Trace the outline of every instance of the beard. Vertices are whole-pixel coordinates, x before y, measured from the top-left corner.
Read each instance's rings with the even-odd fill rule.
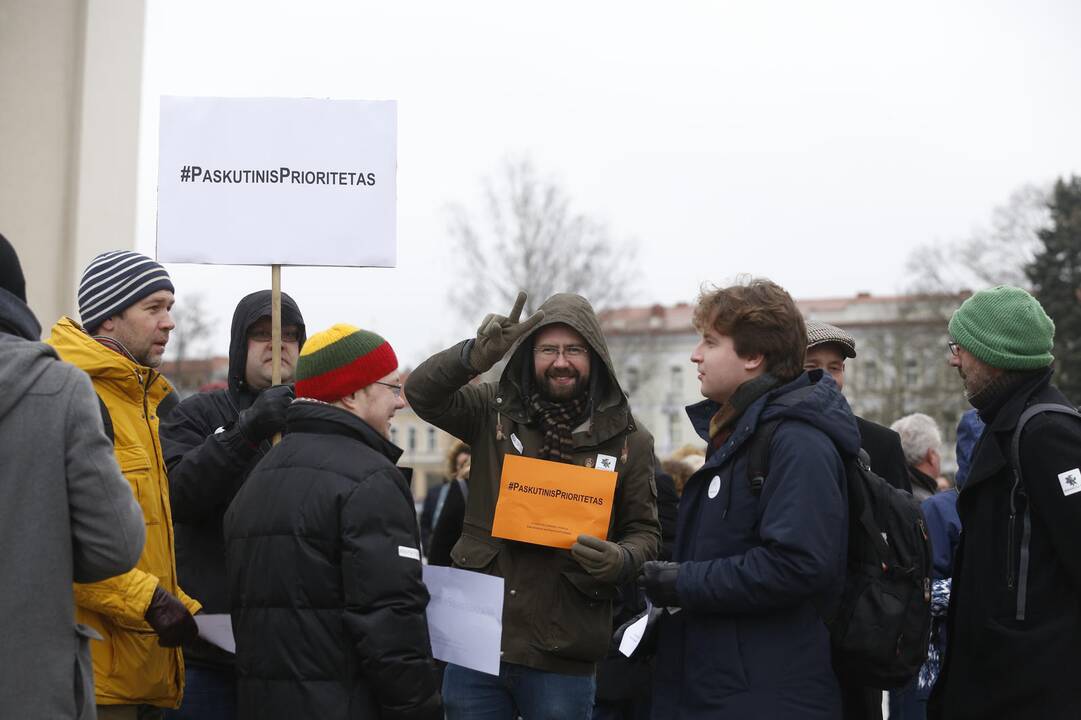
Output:
[[[539,389],[542,396],[548,401],[560,402],[576,398],[585,393],[587,388],[589,375],[582,375],[575,367],[557,369],[551,368],[538,378]],[[573,382],[559,382],[560,379],[573,379]]]

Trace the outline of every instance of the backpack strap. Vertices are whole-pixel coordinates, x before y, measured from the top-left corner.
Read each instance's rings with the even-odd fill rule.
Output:
[[[775,419],[759,425],[755,430],[750,441],[747,456],[747,473],[751,493],[756,497],[760,495],[769,469],[769,449],[774,434],[782,419]]]
[[[748,478],[752,495],[759,496],[768,473],[769,465],[769,447],[777,427],[784,419],[783,417],[767,421],[757,426],[748,444],[747,463]],[[784,407],[789,407],[799,404],[813,391],[815,386],[811,385],[784,394],[772,400],[769,404]]]
[[[1010,450],[1010,460],[1014,475],[1014,482],[1010,496],[1010,515],[1009,536],[1012,553],[1012,538],[1014,537],[1018,495],[1025,496],[1026,500],[1021,512],[1022,522],[1022,533],[1017,577],[1013,577],[1013,561],[1010,562],[1008,585],[1012,588],[1016,583],[1016,611],[1015,618],[1020,621],[1026,620],[1027,586],[1030,557],[1029,547],[1031,535],[1031,519],[1029,511],[1027,496],[1024,489],[1022,470],[1020,460],[1020,440],[1024,427],[1034,416],[1046,412],[1053,412],[1065,414],[1081,419],[1081,413],[1072,407],[1056,403],[1039,403],[1026,408],[1019,418],[1011,439]]]
[[[115,444],[115,433],[109,410],[101,397],[95,393],[99,403],[100,411],[105,433],[111,443]]]

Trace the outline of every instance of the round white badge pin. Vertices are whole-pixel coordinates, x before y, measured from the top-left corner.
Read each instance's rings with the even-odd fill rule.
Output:
[[[708,497],[711,499],[715,498],[719,493],[721,481],[719,476],[714,476],[710,483],[708,490]]]

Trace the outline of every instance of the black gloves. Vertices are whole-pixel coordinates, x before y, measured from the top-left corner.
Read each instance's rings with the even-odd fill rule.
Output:
[[[198,633],[198,627],[192,615],[180,600],[159,585],[155,590],[148,608],[144,616],[157,635],[159,646],[173,648],[194,640]]]
[[[621,576],[627,560],[627,551],[618,544],[585,534],[581,534],[570,550],[571,554],[575,561],[591,575],[604,582],[617,583]]]
[[[276,385],[263,390],[250,407],[240,413],[237,425],[242,436],[252,445],[258,445],[284,428],[286,411],[295,396],[293,387],[289,385]]]
[[[638,583],[643,589],[649,599],[656,607],[680,607],[680,600],[676,589],[680,563],[667,561],[647,561],[642,566],[638,579]]]
[[[544,313],[539,311],[526,320],[520,322],[520,316],[527,297],[525,292],[520,292],[508,317],[495,314],[488,314],[479,326],[476,338],[469,352],[468,363],[477,374],[487,371],[503,358],[512,345],[523,335],[531,331],[544,318]]]

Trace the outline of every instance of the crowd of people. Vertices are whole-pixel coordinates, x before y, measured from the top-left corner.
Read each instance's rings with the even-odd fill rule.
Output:
[[[950,317],[945,355],[972,406],[958,428],[956,488],[943,476],[941,430],[927,414],[908,414],[887,428],[854,415],[843,393],[846,363],[858,362],[856,340],[841,328],[803,318],[787,291],[765,278],[701,291],[693,318],[701,341],[687,351],[701,387],[686,411],[701,440],[660,461],[621,384],[599,320],[586,297],[556,293],[523,319],[524,292],[507,315],[485,316],[475,335],[431,356],[402,381],[389,327],[375,331],[341,323],[309,335],[299,304],[283,294],[279,378],[275,377],[270,291],[240,299],[232,319],[227,387],[180,400],[159,369],[172,328],[173,280],[153,259],[124,249],[100,254],[85,268],[77,292],[80,319],[60,318],[43,344],[14,248],[0,236],[0,542],[1,716],[16,718],[374,718],[395,719],[880,718],[886,688],[890,718],[1077,718],[1081,689],[1069,673],[1081,660],[1081,417],[1052,383],[1054,324],[1029,292],[1005,285],[973,293]],[[615,487],[607,533],[580,533],[569,549],[510,540],[492,531],[507,456],[596,468],[614,465]],[[498,674],[432,658],[424,563],[498,576],[504,589]],[[929,569],[861,563],[855,524],[880,517],[852,482],[863,482],[901,509],[915,508]],[[406,401],[420,417],[458,439],[447,459],[447,482],[430,492],[418,521],[409,478],[389,429]],[[856,627],[868,644],[912,647],[924,662],[885,688],[849,671],[852,638],[839,642],[837,626]],[[907,600],[885,595],[867,625],[853,577],[911,585],[918,638],[889,625]],[[214,640],[203,619],[229,615],[236,651]],[[620,653],[619,641],[637,619],[647,627],[637,648]],[[884,552],[905,539],[880,533]],[[497,380],[478,380],[502,362]]]

